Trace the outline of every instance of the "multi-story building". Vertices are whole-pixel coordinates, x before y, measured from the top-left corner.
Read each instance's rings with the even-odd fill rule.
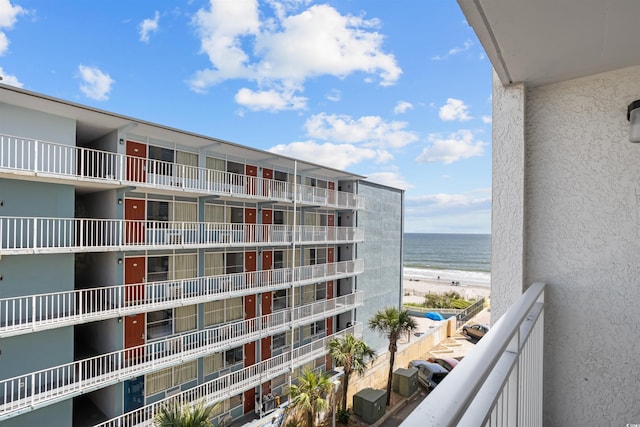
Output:
[[[284,394],[284,388],[302,367],[327,370],[332,368],[325,346],[330,337],[350,332],[362,335],[373,347],[381,347],[380,338],[362,328],[372,312],[386,305],[399,305],[401,297],[402,221],[403,191],[364,181],[362,176],[98,110],[0,84],[0,423],[3,427],[33,425],[79,426],[92,425],[132,425],[148,423],[159,406],[169,398],[220,403],[217,417],[234,419],[275,404],[266,398]]]

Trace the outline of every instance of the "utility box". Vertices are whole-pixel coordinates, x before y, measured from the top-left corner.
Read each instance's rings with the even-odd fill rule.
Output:
[[[406,369],[404,368],[400,368],[395,371],[393,375],[392,386],[393,390],[399,394],[404,397],[409,397],[417,391],[418,387],[418,369],[411,367]]]
[[[383,390],[377,390],[369,388],[360,391],[353,396],[353,413],[360,416],[362,420],[369,424],[373,424],[381,418],[385,414],[386,408],[386,392]]]

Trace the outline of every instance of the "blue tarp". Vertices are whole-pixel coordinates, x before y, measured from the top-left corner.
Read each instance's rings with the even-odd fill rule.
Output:
[[[440,313],[434,312],[427,312],[426,314],[425,312],[425,317],[429,319],[438,321],[440,320],[444,320],[444,318]]]

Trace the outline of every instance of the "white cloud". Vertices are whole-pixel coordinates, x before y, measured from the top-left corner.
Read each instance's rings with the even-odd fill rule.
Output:
[[[0,0],[0,56],[4,55],[8,49],[9,41],[3,29],[11,29],[17,20],[18,16],[27,12],[22,7],[18,6],[13,6],[9,0]]]
[[[402,114],[406,112],[407,110],[412,109],[414,108],[412,103],[405,101],[399,101],[394,108],[394,114]]]
[[[469,107],[461,100],[450,98],[448,98],[446,104],[440,107],[439,114],[440,119],[444,121],[452,121],[456,120],[461,121],[466,121],[472,119],[468,112]]]
[[[79,65],[78,68],[79,74],[82,81],[80,89],[86,96],[92,99],[100,101],[107,100],[114,81],[108,74],[106,74],[96,67],[92,67],[83,65]]]
[[[140,25],[140,41],[147,43],[149,42],[150,33],[158,31],[159,18],[160,16],[158,11],[155,11],[153,19],[144,19]]]
[[[333,89],[326,95],[327,100],[334,102],[337,102],[341,100],[341,92],[337,89]]]
[[[10,85],[15,87],[22,88],[24,84],[20,82],[17,77],[6,73],[2,67],[0,67],[0,77],[2,77],[3,78],[0,80],[2,84]]]
[[[429,135],[430,146],[424,149],[416,159],[417,163],[428,163],[441,162],[445,164],[450,164],[459,160],[483,155],[486,143],[482,141],[475,141],[473,133],[469,130],[459,130],[444,138],[435,134]]]
[[[266,110],[270,111],[291,110],[296,110],[306,107],[307,98],[294,96],[292,91],[284,92],[278,92],[277,90],[257,91],[253,91],[246,88],[242,88],[237,93],[234,100],[239,104],[251,110],[255,111]]]
[[[437,55],[431,58],[434,60],[444,60],[451,56],[453,56],[463,52],[467,51],[472,48],[474,44],[472,40],[466,40],[463,44],[462,46],[457,46],[451,49],[444,55]]]
[[[314,138],[346,143],[359,143],[366,147],[375,148],[400,148],[418,140],[418,136],[414,132],[406,131],[407,123],[398,121],[387,122],[378,116],[365,116],[355,119],[345,115],[329,115],[325,113],[320,113],[309,118],[304,125],[308,135]]]
[[[442,193],[416,196],[406,196],[405,201],[405,228],[408,232],[469,233],[490,233],[491,201],[491,188],[453,194]]]
[[[392,187],[401,189],[406,190],[413,187],[406,179],[396,172],[379,172],[377,173],[372,173],[367,175],[367,180],[373,182]]]
[[[490,210],[491,206],[491,188],[483,188],[467,192],[455,194],[439,193],[426,195],[410,196],[405,199],[406,211],[406,216],[427,215],[441,215],[460,214],[466,212],[484,210]]]
[[[483,123],[488,124],[492,123],[492,117],[490,116],[482,116],[482,119]]]
[[[402,71],[396,64],[395,57],[381,50],[383,36],[374,30],[381,24],[376,20],[366,20],[360,17],[344,16],[328,5],[314,5],[297,14],[286,15],[293,9],[305,6],[309,2],[289,0],[285,4],[273,1],[266,2],[275,9],[275,18],[262,21],[258,2],[254,0],[210,0],[208,9],[200,9],[193,18],[200,39],[202,52],[207,54],[212,67],[197,71],[189,83],[191,89],[197,92],[205,92],[209,87],[229,79],[244,79],[257,83],[257,92],[294,88],[302,92],[305,80],[316,76],[327,75],[343,78],[355,72],[378,76],[381,86],[395,84]]]
[[[346,169],[350,166],[365,160],[372,160],[378,162],[383,162],[388,161],[391,157],[389,153],[383,150],[377,150],[360,147],[350,144],[317,143],[313,141],[308,141],[304,142],[294,142],[290,144],[282,144],[272,147],[268,151],[278,154],[296,158],[338,169]]]

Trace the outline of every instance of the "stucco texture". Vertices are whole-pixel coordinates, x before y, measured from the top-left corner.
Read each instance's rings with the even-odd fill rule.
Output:
[[[640,192],[640,145],[628,142],[627,104],[640,96],[640,66],[579,79],[528,89],[526,93],[524,239],[524,284],[540,281],[547,282],[545,300],[544,405],[545,426],[601,426],[640,423],[639,387],[640,367],[637,362],[640,346],[635,336],[639,318],[640,284],[639,202]],[[510,221],[505,216],[495,221]]]

